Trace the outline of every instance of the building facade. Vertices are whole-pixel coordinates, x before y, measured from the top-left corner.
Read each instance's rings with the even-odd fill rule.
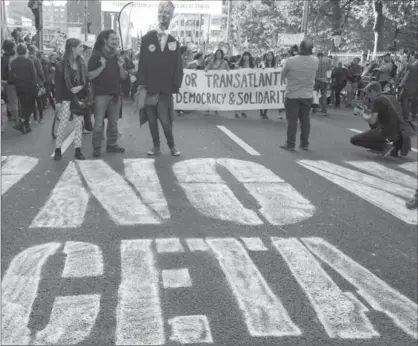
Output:
[[[203,18],[201,27],[202,29],[202,34],[206,43],[215,43],[224,42],[226,39],[226,27],[227,15],[221,15],[217,16],[205,15]]]
[[[98,35],[102,29],[102,23],[101,0],[83,0],[79,1],[71,0],[66,2],[66,7],[68,27],[81,27],[81,33],[85,35],[85,22],[86,18],[85,11],[85,5],[87,5],[87,11],[90,24],[89,26],[91,35],[92,34]]]
[[[177,14],[173,19],[170,26],[170,31],[171,35],[175,37],[180,43],[185,44],[193,43],[196,44],[203,43],[204,39],[203,36],[202,25],[203,15],[195,14]]]
[[[67,33],[67,27],[68,29],[67,20],[67,10],[65,5],[56,5],[56,3],[51,2],[47,4],[44,4],[43,9],[43,27],[44,41],[45,43],[52,42],[56,35],[57,29],[63,33]]]

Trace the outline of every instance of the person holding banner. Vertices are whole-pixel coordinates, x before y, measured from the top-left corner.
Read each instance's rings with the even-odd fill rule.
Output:
[[[141,119],[141,124],[148,120],[151,134],[153,141],[153,147],[147,154],[153,156],[161,153],[158,123],[159,119],[164,131],[167,143],[173,156],[179,156],[180,152],[176,148],[174,143],[173,130],[174,107],[172,94],[178,93],[182,83],[183,77],[183,64],[180,52],[180,45],[173,36],[169,35],[167,31],[174,14],[174,4],[170,1],[163,1],[159,3],[158,16],[159,25],[157,29],[149,32],[142,38],[139,61],[139,67],[137,76],[138,88],[138,93],[145,89],[146,93],[145,104],[145,118]]]
[[[240,58],[237,65],[239,69],[243,69],[254,68],[256,67],[255,61],[254,60],[249,52],[244,52]],[[241,112],[241,116],[245,118],[247,118],[247,116],[245,112]],[[235,112],[235,118],[239,118],[239,116],[238,112]]]
[[[276,66],[276,62],[275,58],[274,53],[275,52],[272,51],[268,52],[264,55],[263,60],[260,64],[261,68],[265,69],[266,68],[275,68]],[[263,119],[269,119],[267,115],[267,109],[261,109],[260,112],[260,117]]]
[[[301,43],[298,55],[288,58],[285,63],[281,75],[281,83],[284,84],[287,80],[286,87],[285,107],[287,122],[287,143],[280,148],[290,151],[295,151],[296,136],[298,121],[299,120],[301,125],[300,148],[307,151],[309,146],[310,124],[310,111],[313,100],[313,90],[315,83],[316,74],[319,62],[318,58],[313,56],[313,41],[310,39],[304,39]]]

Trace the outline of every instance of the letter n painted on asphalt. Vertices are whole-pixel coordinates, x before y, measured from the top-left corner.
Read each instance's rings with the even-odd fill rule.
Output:
[[[332,268],[358,289],[358,294],[362,296],[371,306],[375,310],[385,313],[397,326],[414,339],[418,338],[417,326],[418,322],[418,305],[391,287],[371,272],[350,258],[332,245],[320,238],[303,238],[302,240],[312,253]]]
[[[193,159],[177,163],[173,166],[173,170],[180,184],[184,190],[191,204],[203,214],[209,217],[231,222],[248,225],[259,225],[263,223],[255,211],[245,208],[236,197],[216,170],[220,167],[224,167],[242,184],[261,206],[259,211],[272,225],[283,225],[296,223],[311,217],[315,211],[315,207],[292,187],[264,166],[253,162],[230,159]]]

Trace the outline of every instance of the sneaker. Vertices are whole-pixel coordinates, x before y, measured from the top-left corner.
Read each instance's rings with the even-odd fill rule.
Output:
[[[295,148],[293,147],[291,147],[286,144],[281,146],[280,147],[280,148],[288,151],[294,152],[295,150]]]
[[[75,151],[75,158],[78,160],[85,160],[85,156],[82,153],[81,148],[76,148]]]
[[[247,118],[247,117],[246,113],[241,113],[241,115],[243,118]]]
[[[155,147],[153,148],[147,152],[147,155],[152,156],[158,155],[161,154],[161,151],[159,147]]]
[[[93,153],[93,157],[96,158],[100,158],[101,156],[101,148],[94,148]]]
[[[107,146],[106,151],[109,153],[124,153],[125,151],[126,150],[118,145],[113,145],[115,146]]]
[[[302,145],[299,147],[301,150],[308,151],[309,151],[309,147],[307,146]]]
[[[57,148],[55,149],[54,160],[57,161],[61,160],[62,156],[62,153],[60,148]]]
[[[169,150],[171,150],[171,154],[174,156],[180,156],[181,153],[174,147],[173,147]]]
[[[235,118],[239,118],[239,114],[237,113],[235,113]]]

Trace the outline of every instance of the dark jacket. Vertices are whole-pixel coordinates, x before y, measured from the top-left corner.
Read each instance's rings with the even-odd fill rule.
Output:
[[[36,82],[38,85],[39,86],[43,86],[45,82],[45,78],[43,69],[42,65],[40,61],[36,56],[30,55],[29,54],[29,58],[33,61],[35,67],[36,73]]]
[[[11,63],[10,77],[11,83],[16,85],[17,91],[28,92],[37,92],[36,73],[34,64],[32,60],[23,56],[17,56]]]
[[[62,103],[62,101],[71,101],[74,99],[74,95],[67,86],[65,81],[64,74],[64,61],[60,61],[57,65],[55,76],[55,97],[57,103]],[[84,85],[84,89],[76,95],[80,98],[84,98],[88,88],[87,83],[87,71],[86,73],[86,82]],[[77,84],[73,84],[74,87],[78,86]]]
[[[149,32],[143,37],[141,45],[137,78],[138,85],[144,85],[149,93],[161,93],[167,95],[178,93],[182,83],[183,77],[183,66],[180,51],[180,45],[173,36],[168,35],[167,43],[163,52],[161,50],[157,32],[154,30]]]
[[[14,58],[12,57],[14,56],[7,53],[4,53],[1,59],[1,79],[5,81],[9,84],[13,84],[10,79],[10,72],[9,74],[10,66],[10,59]]]

